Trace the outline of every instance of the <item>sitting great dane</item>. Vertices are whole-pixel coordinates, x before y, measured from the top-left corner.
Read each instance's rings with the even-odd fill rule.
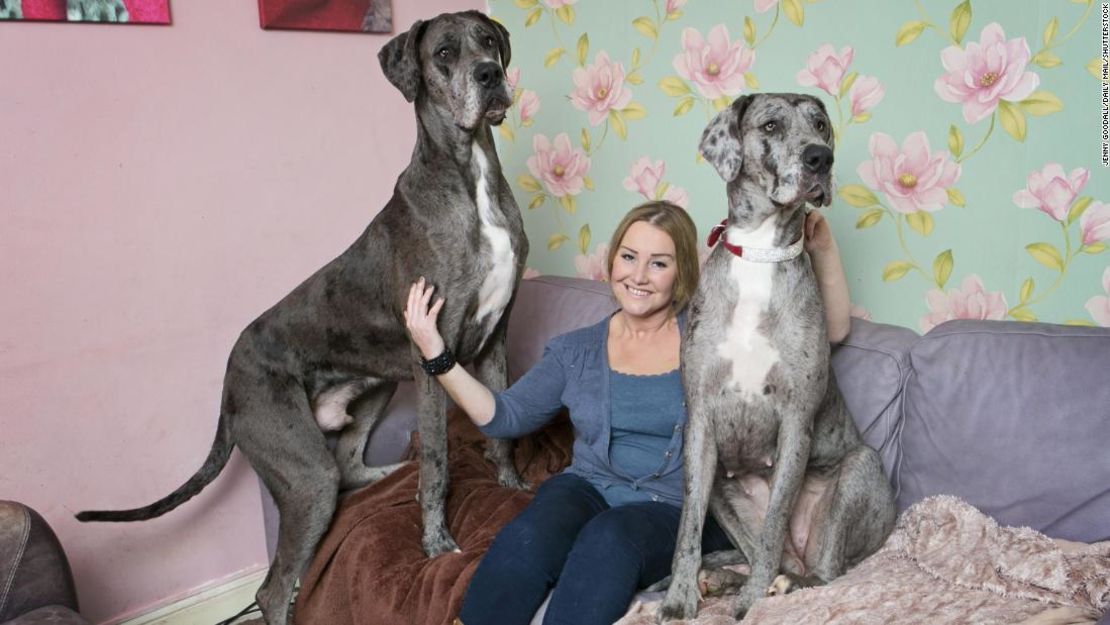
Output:
[[[183,486],[156,503],[136,510],[80,513],[81,521],[135,521],[162,515],[198,493],[223,469],[234,445],[243,451],[274,497],[281,519],[276,555],[257,598],[267,624],[285,625],[296,581],[333,517],[339,490],[357,487],[379,479],[397,467],[366,467],[362,460],[368,434],[387,406],[399,380],[416,378],[420,441],[420,499],[423,516],[423,548],[430,557],[458,549],[445,524],[447,446],[444,390],[418,365],[419,353],[411,344],[402,319],[410,285],[422,276],[447,300],[439,316],[439,330],[460,364],[473,363],[480,380],[495,391],[507,386],[505,334],[508,316],[528,251],[520,212],[501,170],[489,126],[501,123],[512,100],[503,75],[511,55],[506,29],[474,10],[420,22],[388,43],[378,55],[384,74],[416,108],[417,140],[410,163],[397,182],[390,201],[349,249],[322,268],[247,327],[230,353],[215,441],[204,464]],[[524,487],[512,464],[510,441],[493,441],[489,450],[502,485]],[[333,455],[321,430],[342,427],[351,421],[345,406],[357,398],[364,398],[367,417],[344,429]]]
[[[751,569],[734,608],[741,618],[757,598],[829,581],[881,547],[895,523],[893,495],[877,453],[863,443],[836,384],[830,364],[823,306],[808,255],[801,253],[807,202],[819,206],[831,203],[832,135],[824,105],[813,97],[791,94],[759,94],[740,98],[716,116],[702,134],[699,150],[727,182],[729,213],[721,242],[710,255],[691,305],[682,351],[684,382],[689,413],[685,434],[685,497],[669,588],[661,610],[661,621],[695,616],[699,597],[697,582],[703,525],[708,507]]]

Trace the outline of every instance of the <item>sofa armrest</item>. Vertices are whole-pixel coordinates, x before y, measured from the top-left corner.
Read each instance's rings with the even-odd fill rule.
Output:
[[[63,548],[51,528],[37,512],[25,505],[17,502],[0,500],[0,623],[4,623],[41,608],[56,606],[63,608],[55,611],[66,612],[77,610],[77,597],[71,570]]]

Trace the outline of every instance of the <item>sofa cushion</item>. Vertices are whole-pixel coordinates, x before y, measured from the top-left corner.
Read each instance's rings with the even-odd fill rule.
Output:
[[[1110,329],[1073,327],[1047,324],[991,321],[950,321],[927,333],[909,352],[912,369],[905,391],[898,503],[901,510],[926,496],[943,493],[959,496],[1006,525],[1028,526],[1054,537],[1090,542],[1110,539],[1110,375]]]
[[[836,379],[846,403],[866,443],[880,453],[887,475],[892,476],[900,449],[897,434],[900,423],[902,386],[909,372],[909,349],[920,337],[907,328],[852,318],[850,333],[842,343],[833,349],[831,359]]]
[[[45,606],[55,606],[77,610],[77,598],[71,570],[64,551],[52,529],[36,511],[19,502],[0,500],[0,624]]]

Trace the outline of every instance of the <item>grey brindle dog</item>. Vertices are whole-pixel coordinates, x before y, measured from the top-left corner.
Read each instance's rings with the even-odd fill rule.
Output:
[[[819,206],[831,202],[832,135],[825,108],[818,99],[797,94],[761,94],[741,97],[714,118],[701,136],[700,151],[726,181],[729,212],[722,243],[712,251],[691,304],[688,329],[682,345],[683,371],[689,414],[685,434],[685,496],[670,585],[662,607],[661,620],[691,618],[696,614],[703,525],[708,507],[751,570],[737,598],[736,615],[741,618],[758,598],[832,580],[853,564],[879,549],[892,529],[895,516],[893,496],[877,453],[863,443],[835,382],[830,362],[823,306],[808,255],[801,253],[807,202]]]
[[[399,380],[415,378],[418,394],[420,500],[423,516],[423,548],[430,557],[458,549],[445,524],[444,502],[448,484],[447,468],[446,401],[443,389],[416,364],[419,354],[404,329],[403,312],[410,285],[423,275],[447,301],[439,316],[439,330],[461,364],[473,364],[481,381],[496,391],[507,386],[505,333],[508,317],[528,249],[520,212],[498,162],[489,126],[501,123],[512,100],[503,75],[511,55],[507,30],[480,13],[471,11],[421,21],[389,42],[378,54],[384,74],[416,108],[417,140],[410,164],[397,181],[393,196],[354,244],[248,326],[230,354],[215,442],[204,465],[183,486],[156,503],[136,510],[80,513],[82,521],[134,521],[160,516],[192,497],[215,478],[238,445],[274,496],[281,519],[276,555],[257,598],[267,624],[285,625],[295,583],[333,517],[339,491],[378,480],[397,467],[366,467],[362,460],[367,436],[389,402]],[[489,449],[502,485],[524,487],[511,461],[510,441],[493,441]],[[363,418],[345,428],[333,455],[321,430],[342,427],[351,421],[345,406],[356,399],[364,402]]]

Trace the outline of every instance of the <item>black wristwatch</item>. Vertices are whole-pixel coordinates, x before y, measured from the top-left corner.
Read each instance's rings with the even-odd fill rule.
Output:
[[[419,366],[430,376],[438,376],[448,372],[455,366],[456,362],[454,354],[446,347],[441,354],[431,359],[420,358]]]

